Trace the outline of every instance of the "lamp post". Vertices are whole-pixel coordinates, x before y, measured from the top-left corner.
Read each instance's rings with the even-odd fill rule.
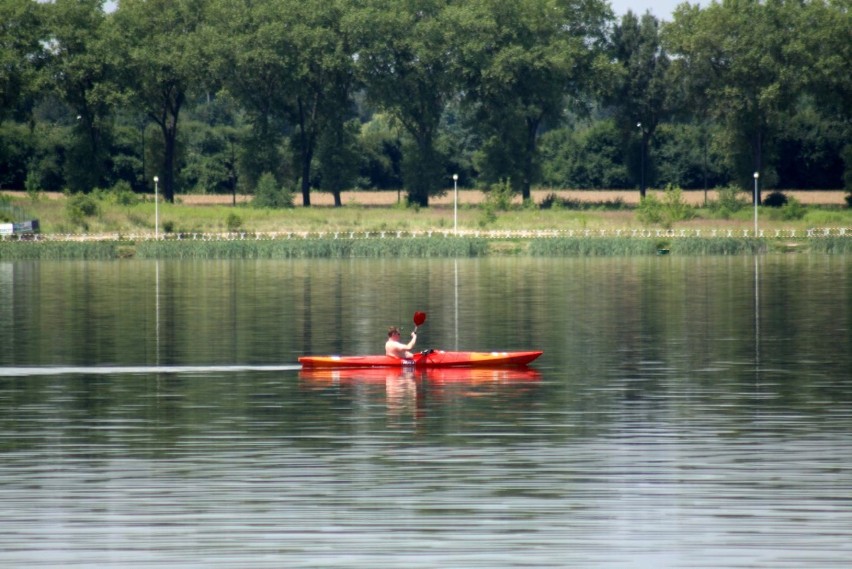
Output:
[[[759,173],[755,171],[753,175],[754,179],[754,227],[755,237],[758,237],[758,187]]]
[[[640,141],[640,152],[641,174],[640,196],[645,197],[645,147],[644,132],[642,129],[642,122],[637,122],[637,127],[640,131],[641,140]]]
[[[153,180],[155,184],[155,239],[159,238],[159,226],[158,203],[158,183],[159,179],[158,176],[154,176]]]
[[[453,174],[454,188],[454,234],[457,234],[458,228],[457,218],[458,200],[458,190],[457,188],[458,174]]]

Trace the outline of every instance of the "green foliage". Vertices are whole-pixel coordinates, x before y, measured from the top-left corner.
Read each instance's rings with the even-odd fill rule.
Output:
[[[448,174],[460,173],[466,187],[479,187],[508,178],[521,195],[539,181],[556,188],[635,188],[643,155],[647,180],[690,188],[738,183],[747,189],[758,161],[764,187],[829,189],[852,184],[850,41],[848,2],[718,2],[703,6],[682,4],[665,26],[646,15],[628,15],[615,21],[603,0],[577,3],[542,0],[451,2],[280,0],[121,0],[108,15],[99,0],[43,2],[5,0],[0,11],[0,188],[36,191],[88,191],[124,180],[137,192],[150,191],[155,172],[167,203],[178,192],[251,192],[264,171],[292,190],[347,188],[357,165],[359,187],[406,188],[411,202],[421,206],[447,188]]]
[[[66,204],[66,212],[69,219],[72,223],[86,227],[86,218],[97,217],[100,212],[100,206],[97,199],[94,196],[85,194],[75,194],[70,196]]]
[[[695,214],[694,210],[683,198],[682,189],[669,186],[665,192],[664,198],[660,200],[652,194],[647,195],[641,202],[637,210],[637,214],[640,220],[648,224],[659,224],[667,228],[671,227],[673,223],[693,218]]]
[[[779,208],[787,204],[788,200],[787,196],[782,192],[778,191],[774,191],[766,196],[763,201],[763,205],[770,207]]]
[[[717,199],[709,201],[708,206],[713,216],[722,219],[729,219],[732,215],[748,206],[748,201],[740,190],[734,186],[730,185],[717,190]]]
[[[15,221],[13,213],[13,207],[11,203],[11,198],[0,193],[0,222],[11,222]]]
[[[504,179],[499,182],[492,185],[486,191],[486,197],[484,207],[492,209],[492,211],[508,211],[512,206],[512,202],[515,195],[510,179]]]
[[[276,208],[293,208],[293,193],[285,187],[280,187],[274,177],[271,173],[267,172],[262,174],[258,182],[255,192],[255,197],[252,203],[255,207]]]
[[[556,193],[549,193],[542,201],[540,205],[540,209],[556,209],[618,211],[628,209],[628,206],[620,196],[615,199],[597,202],[585,200],[575,200],[568,198],[560,198]]]
[[[100,241],[70,241],[62,242],[40,241],[0,241],[0,260],[108,260],[118,258],[118,249],[120,244],[116,242]]]
[[[624,153],[618,132],[612,119],[603,119],[584,126],[555,129],[542,135],[540,146],[542,157],[542,175],[543,183],[549,186],[561,188],[596,189],[605,188],[624,188],[631,187],[631,182],[624,159]]]
[[[614,237],[610,238],[592,237],[569,237],[565,238],[541,239],[532,241],[529,248],[529,254],[533,256],[545,257],[550,256],[614,256],[637,255],[651,255],[656,254],[657,246],[653,240],[641,238]]]
[[[774,205],[764,211],[764,216],[774,220],[791,221],[803,219],[807,213],[808,209],[798,200],[794,197],[789,197],[779,192],[774,192],[767,197],[767,199],[771,197],[775,194],[779,194],[784,197],[782,205]],[[777,203],[781,199],[776,197],[772,203]],[[763,205],[770,206],[765,200]]]
[[[147,241],[137,244],[137,257],[142,258],[174,258],[178,259],[207,258],[230,259],[237,258],[267,259],[306,258],[380,258],[391,257],[414,258],[443,257],[475,257],[487,255],[489,241],[482,239],[446,237],[428,238],[320,239],[297,239],[262,241],[254,240],[212,241],[181,241],[171,240]]]
[[[235,213],[232,212],[228,214],[226,220],[226,226],[228,231],[233,232],[237,231],[243,226],[243,221],[241,217]]]

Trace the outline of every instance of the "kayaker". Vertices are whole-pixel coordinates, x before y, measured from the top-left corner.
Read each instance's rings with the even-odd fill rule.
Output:
[[[389,328],[388,333],[388,339],[386,343],[386,355],[403,359],[413,358],[413,355],[410,351],[416,343],[417,337],[416,333],[412,331],[411,336],[411,340],[407,345],[400,342],[400,331],[398,327],[394,326]]]

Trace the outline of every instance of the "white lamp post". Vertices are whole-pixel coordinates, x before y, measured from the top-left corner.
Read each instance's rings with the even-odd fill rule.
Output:
[[[159,226],[158,203],[158,180],[159,180],[158,176],[154,176],[153,180],[155,184],[155,239],[159,238]]]
[[[759,173],[755,171],[753,175],[754,179],[754,227],[755,237],[758,237],[758,185]]]
[[[641,140],[640,141],[640,154],[641,172],[641,176],[640,195],[644,197],[645,193],[645,149],[644,132],[642,129],[642,122],[637,122],[637,127],[640,131]]]
[[[457,182],[458,178],[458,174],[453,174],[454,186],[454,232],[456,235],[458,230],[457,225],[457,217],[458,195]]]

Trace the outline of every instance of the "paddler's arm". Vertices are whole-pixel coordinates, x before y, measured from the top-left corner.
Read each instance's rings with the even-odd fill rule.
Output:
[[[411,341],[404,347],[408,350],[411,350],[415,344],[417,339],[417,336],[415,332],[411,332]]]

